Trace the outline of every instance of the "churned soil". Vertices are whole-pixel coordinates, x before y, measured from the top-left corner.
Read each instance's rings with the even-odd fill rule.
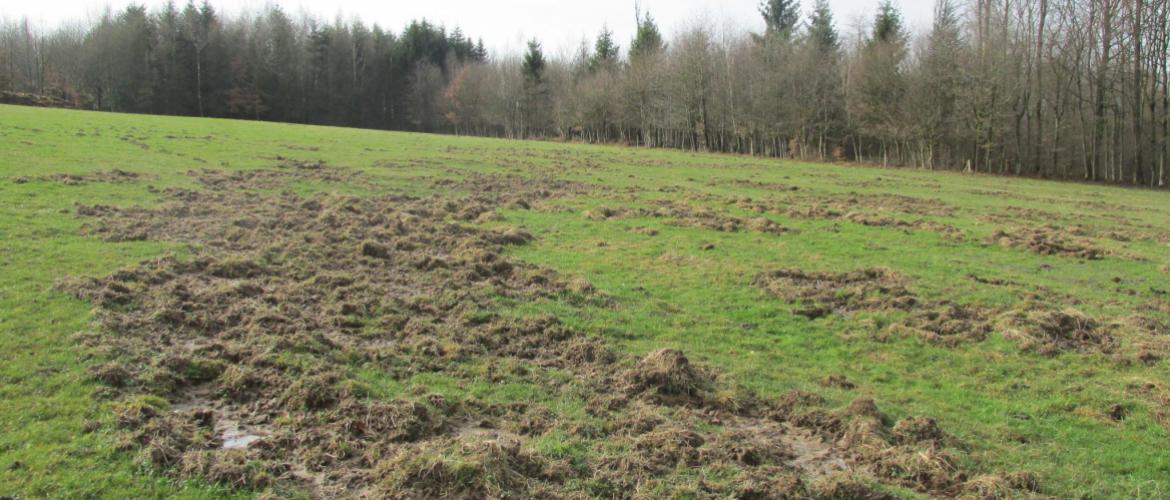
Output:
[[[70,279],[61,287],[95,304],[98,321],[79,338],[99,356],[90,372],[115,402],[114,426],[141,463],[180,477],[201,478],[231,487],[319,497],[625,497],[686,496],[762,498],[832,497],[883,498],[882,485],[903,487],[929,496],[1012,496],[1038,489],[1028,474],[976,475],[965,469],[961,447],[927,416],[892,421],[868,398],[842,409],[829,408],[816,394],[793,393],[781,398],[761,398],[717,371],[667,347],[639,357],[613,350],[603,339],[571,327],[550,316],[523,317],[500,313],[498,304],[586,297],[598,293],[590,284],[508,258],[506,247],[526,244],[538,237],[519,227],[489,229],[473,224],[500,208],[545,200],[578,186],[534,183],[518,195],[495,183],[461,197],[298,195],[285,188],[293,183],[361,182],[359,174],[317,163],[284,162],[275,169],[231,173],[199,171],[189,173],[203,189],[157,191],[164,203],[156,207],[77,206],[86,234],[111,241],[158,240],[186,245],[188,255],[160,257],[104,277]],[[760,285],[802,304],[810,315],[875,307],[907,308],[916,300],[892,272],[874,269],[839,275],[781,271],[761,276]],[[418,376],[444,377],[460,387],[483,383],[528,385],[577,403],[584,411],[528,400],[503,401],[481,391],[446,397],[420,383],[386,394],[368,374],[405,385]],[[670,218],[706,226],[709,216],[673,211]],[[564,454],[539,444],[551,441],[580,451]],[[769,226],[744,220],[739,227],[770,232]]]

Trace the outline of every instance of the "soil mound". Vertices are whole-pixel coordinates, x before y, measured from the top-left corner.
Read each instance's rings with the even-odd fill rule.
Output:
[[[683,352],[673,349],[662,349],[651,353],[641,360],[628,376],[631,390],[636,393],[651,392],[661,399],[672,401],[701,399],[714,383],[712,377],[690,363]]]

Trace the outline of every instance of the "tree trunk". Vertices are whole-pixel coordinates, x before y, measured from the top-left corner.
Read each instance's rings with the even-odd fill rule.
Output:
[[[197,100],[197,108],[200,117],[204,117],[203,95],[201,61],[201,57],[202,49],[197,44],[195,48],[195,56],[196,76],[197,86],[196,90]]]
[[[1143,80],[1143,42],[1142,23],[1145,0],[1132,0],[1131,9],[1131,21],[1133,42],[1133,95],[1131,99],[1132,107],[1131,116],[1135,147],[1134,152],[1134,184],[1139,185],[1145,184],[1145,166],[1143,154],[1143,125],[1142,121],[1144,89]]]
[[[1048,0],[1039,0],[1039,9],[1038,30],[1036,48],[1036,99],[1034,115],[1036,127],[1036,135],[1033,146],[1033,169],[1042,176],[1046,176],[1046,169],[1042,164],[1041,153],[1044,135],[1043,104],[1045,90],[1043,86],[1044,66],[1045,30],[1047,22],[1048,8]]]

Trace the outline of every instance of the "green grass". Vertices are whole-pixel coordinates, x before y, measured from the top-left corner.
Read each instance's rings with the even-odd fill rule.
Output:
[[[1145,306],[1170,287],[1170,240],[1120,242],[1095,238],[1094,244],[1135,257],[1086,262],[981,244],[999,226],[985,217],[997,213],[1036,225],[1045,223],[1024,210],[1048,210],[1092,231],[1117,230],[1165,236],[1170,230],[1170,199],[1165,192],[911,170],[892,170],[644,149],[508,141],[219,120],[140,116],[0,106],[0,411],[0,496],[219,497],[229,493],[205,484],[179,483],[137,467],[130,454],[115,452],[116,436],[105,431],[83,433],[85,420],[109,421],[109,408],[84,370],[98,361],[70,338],[89,324],[89,306],[53,288],[62,277],[101,275],[180,248],[152,242],[110,243],[84,237],[73,204],[149,205],[159,201],[148,187],[193,186],[187,170],[268,168],[284,156],[366,171],[375,185],[341,188],[358,195],[380,192],[459,195],[433,186],[433,178],[482,173],[546,175],[612,188],[639,188],[638,201],[572,197],[559,202],[572,209],[560,212],[506,210],[504,224],[526,226],[539,239],[513,251],[518,258],[587,279],[614,300],[608,308],[551,301],[516,306],[515,313],[551,313],[638,355],[664,346],[684,349],[691,358],[722,369],[764,395],[775,396],[796,388],[819,392],[836,405],[867,394],[893,416],[929,415],[968,445],[980,469],[1036,471],[1047,493],[1061,496],[1154,497],[1170,495],[1170,429],[1156,417],[1168,403],[1141,389],[1148,384],[1170,396],[1170,366],[1121,365],[1105,356],[1070,354],[1049,358],[1022,352],[996,334],[984,342],[954,348],[934,347],[906,337],[882,343],[854,333],[860,317],[807,320],[751,285],[757,272],[782,267],[835,271],[883,265],[910,279],[920,296],[1009,307],[1019,301],[1021,290],[980,285],[966,276],[1009,279],[1032,289],[1045,288],[1086,312],[1112,318],[1150,310]],[[970,232],[967,242],[954,242],[935,234],[828,221],[770,218],[800,232],[779,236],[750,232],[726,233],[665,225],[656,220],[591,221],[580,214],[591,207],[641,204],[678,195],[658,188],[680,185],[686,192],[765,199],[776,195],[763,188],[731,186],[731,179],[796,185],[801,196],[895,194],[940,200],[957,208],[953,216],[930,218]],[[579,401],[522,382],[466,385],[436,376],[393,381],[379,372],[359,371],[372,396],[392,398],[421,387],[451,397],[467,394],[498,401],[531,400],[569,414],[582,414]],[[68,185],[15,179],[61,173],[86,174],[116,168],[149,175],[140,183]],[[580,454],[574,444],[546,435],[535,446],[552,455]],[[851,390],[821,387],[819,381],[832,374],[844,375],[858,386]],[[1130,417],[1117,423],[1099,416],[1114,403],[1130,408]],[[653,227],[661,233],[653,238],[626,231],[635,226]],[[302,185],[304,193],[336,188]]]

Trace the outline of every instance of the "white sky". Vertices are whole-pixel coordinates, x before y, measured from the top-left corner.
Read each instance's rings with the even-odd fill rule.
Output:
[[[358,18],[367,23],[398,31],[411,20],[424,18],[449,27],[459,26],[469,35],[483,38],[488,47],[497,51],[518,51],[525,40],[536,36],[549,51],[569,51],[585,37],[592,39],[603,25],[608,25],[624,49],[634,32],[634,0],[576,0],[572,1],[534,0],[249,0],[242,1],[210,0],[220,12],[236,12],[242,9],[255,10],[269,3],[278,3],[289,13],[308,12],[331,19],[340,15],[345,20]],[[640,0],[643,11],[651,13],[668,38],[675,31],[696,22],[704,22],[716,28],[729,27],[761,31],[763,24],[757,10],[759,0]],[[26,16],[35,23],[50,26],[63,21],[95,18],[107,5],[117,10],[131,3],[142,3],[153,9],[166,0],[0,0],[0,19],[12,20]],[[839,32],[852,34],[859,19],[871,20],[879,0],[831,0]],[[902,9],[908,27],[915,31],[929,29],[933,0],[894,0]],[[807,13],[814,0],[802,0],[802,8]],[[187,0],[175,0],[180,6]]]

